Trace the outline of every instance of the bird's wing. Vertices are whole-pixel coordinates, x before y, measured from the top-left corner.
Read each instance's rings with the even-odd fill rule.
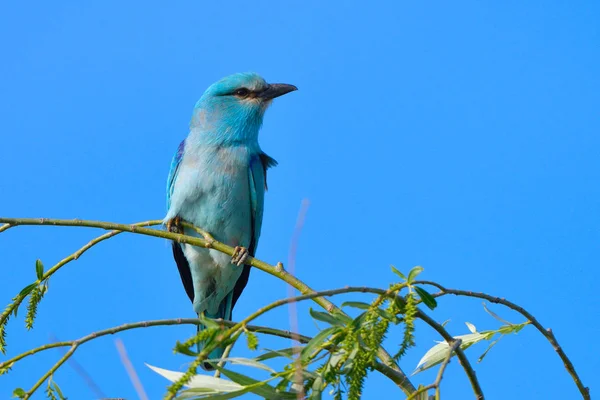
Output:
[[[192,303],[194,299],[194,292],[190,266],[179,243],[172,241],[172,247],[173,255],[177,265],[184,288]],[[167,211],[170,207],[170,202],[179,170],[185,147],[185,140],[180,143],[180,144],[172,160],[171,166],[167,182]]]
[[[167,211],[170,207],[170,202],[173,192],[179,169],[183,156],[185,145],[185,139],[180,144],[172,160],[170,169],[167,181],[167,191],[166,195],[167,203]]]
[[[250,243],[248,249],[250,255],[254,256],[261,230],[263,216],[264,202],[264,194],[267,188],[266,174],[268,168],[272,167],[277,165],[277,161],[264,153],[259,153],[261,154],[251,160],[249,171],[249,182],[251,205],[251,225],[252,233]],[[232,309],[236,303],[248,281],[251,267],[249,265],[245,265],[241,274],[236,283],[233,292]]]

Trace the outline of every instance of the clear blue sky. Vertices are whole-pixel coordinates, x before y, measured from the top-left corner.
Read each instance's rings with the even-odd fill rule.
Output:
[[[424,277],[452,287],[488,292],[520,303],[553,330],[594,394],[600,369],[600,303],[598,299],[600,225],[600,6],[594,1],[505,1],[498,5],[472,1],[425,3],[404,1],[368,6],[361,2],[237,2],[225,6],[212,2],[5,2],[0,13],[0,160],[0,216],[99,219],[126,223],[164,216],[165,183],[172,155],[186,134],[193,105],[208,85],[231,72],[257,71],[269,81],[295,84],[301,90],[277,100],[267,114],[260,138],[263,149],[281,163],[270,172],[265,218],[257,257],[270,262],[286,261],[290,238],[302,198],[311,201],[297,259],[297,275],[315,288],[325,289],[348,285],[386,286],[394,279],[389,264],[406,271],[416,264],[425,266]],[[56,275],[40,308],[35,331],[25,332],[21,315],[8,326],[9,356],[49,341],[51,335],[65,340],[129,321],[193,316],[166,241],[124,235],[97,247]],[[579,394],[549,344],[532,328],[503,340],[476,369],[488,399],[576,399]],[[48,268],[101,232],[85,229],[22,226],[0,235],[0,301],[3,305],[34,278],[34,260],[40,257]],[[143,362],[178,370],[189,359],[171,354],[174,342],[194,333],[191,326],[144,329],[120,335],[151,399],[160,398],[167,381],[146,368]],[[107,396],[137,399],[111,337],[83,346],[75,357]],[[448,327],[453,334],[466,334],[465,320],[475,323],[480,330],[498,327],[477,300],[447,298],[432,315],[439,321],[452,319]],[[236,319],[271,301],[288,295],[283,283],[256,270],[233,315]],[[0,398],[7,398],[15,386],[29,387],[61,354],[53,350],[18,365],[10,375],[0,378]],[[71,399],[92,399],[96,396],[69,364],[55,378]],[[442,385],[447,398],[470,398],[468,383],[457,362],[453,362]],[[418,325],[418,345],[401,364],[409,372],[437,337],[424,325]],[[363,394],[366,399],[380,398],[394,387],[373,373]],[[259,322],[288,328],[286,308]],[[315,325],[304,315],[299,321],[301,333],[315,334]],[[493,310],[515,323],[524,319],[494,306]],[[415,376],[416,383],[433,381],[434,371]],[[467,352],[475,362],[485,345]],[[390,335],[390,347],[400,340],[397,332]],[[249,355],[240,345],[237,355]]]

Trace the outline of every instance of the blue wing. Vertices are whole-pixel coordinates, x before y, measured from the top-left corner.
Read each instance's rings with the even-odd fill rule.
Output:
[[[173,255],[177,265],[184,288],[191,302],[193,302],[194,296],[193,284],[190,267],[188,262],[179,243],[172,241],[172,247]],[[185,140],[180,143],[180,144],[172,160],[170,170],[167,181],[167,211],[170,207],[170,202],[173,192],[179,169],[183,156],[185,145]]]
[[[170,207],[170,203],[171,197],[173,193],[175,181],[176,181],[179,168],[183,156],[185,145],[185,139],[180,144],[172,160],[170,169],[167,181],[167,197],[166,195],[167,203],[167,211]]]
[[[272,167],[277,165],[277,161],[264,153],[259,153],[261,154],[251,160],[249,171],[249,181],[251,205],[251,217],[252,235],[248,250],[250,254],[254,257],[261,231],[264,206],[264,194],[267,188],[266,174],[268,168]],[[236,303],[248,281],[251,268],[249,265],[245,265],[243,270],[233,290],[232,309]]]

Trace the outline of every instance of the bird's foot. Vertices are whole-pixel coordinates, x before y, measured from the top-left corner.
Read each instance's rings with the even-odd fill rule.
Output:
[[[183,228],[181,222],[182,221],[181,217],[177,216],[176,217],[169,220],[166,225],[167,231],[174,233],[183,233]]]
[[[239,266],[243,265],[245,261],[248,257],[249,256],[248,249],[244,247],[240,246],[236,246],[234,250],[234,252],[232,256],[231,263],[236,265]]]

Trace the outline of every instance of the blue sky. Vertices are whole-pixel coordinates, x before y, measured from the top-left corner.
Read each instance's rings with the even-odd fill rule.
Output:
[[[426,267],[423,277],[451,287],[487,292],[520,303],[553,330],[593,393],[600,366],[598,281],[600,204],[600,99],[599,4],[591,1],[476,2],[426,3],[402,1],[367,5],[362,2],[234,2],[227,6],[206,2],[6,2],[0,14],[0,145],[2,158],[0,212],[1,216],[97,219],[126,223],[163,217],[166,178],[173,152],[186,133],[193,106],[209,83],[238,71],[257,71],[269,81],[297,84],[299,91],[276,100],[266,116],[260,139],[263,149],[281,163],[270,172],[265,217],[257,257],[273,263],[285,260],[301,200],[311,201],[297,256],[297,275],[318,290],[350,285],[386,286],[394,280],[389,264],[407,272],[414,264]],[[194,316],[165,240],[123,235],[97,247],[56,275],[40,308],[35,330],[26,333],[20,316],[8,326],[9,356],[47,342],[52,335],[64,341],[129,321]],[[576,399],[579,394],[550,345],[532,328],[502,340],[476,369],[487,398]],[[5,303],[34,278],[34,260],[40,257],[48,267],[102,232],[85,229],[22,226],[0,235],[1,302]],[[166,381],[143,366],[144,362],[176,370],[189,360],[172,354],[172,345],[195,331],[189,326],[140,330],[119,334],[150,398],[161,398]],[[137,398],[111,336],[83,346],[74,356],[108,397]],[[480,330],[498,327],[477,300],[447,298],[432,315],[456,334],[468,333],[463,322],[472,321]],[[237,319],[288,293],[283,283],[256,270],[233,315]],[[8,377],[0,377],[0,397],[7,398],[15,386],[30,387],[62,353],[51,351],[17,365]],[[96,395],[69,364],[54,377],[71,399],[94,399]],[[447,398],[470,398],[468,381],[453,361],[442,384]],[[437,337],[424,325],[417,325],[418,344],[401,363],[409,372]],[[394,387],[374,373],[365,387],[364,398],[380,398]],[[258,322],[288,329],[287,309],[281,309]],[[300,332],[312,335],[318,330],[306,315],[307,304],[301,307]],[[491,309],[515,323],[524,319],[497,306]],[[434,371],[415,376],[416,383],[431,383]],[[468,350],[473,363],[486,346]],[[390,347],[398,343],[400,332],[389,335]],[[237,355],[250,355],[240,345]],[[264,341],[263,346],[289,345]]]

